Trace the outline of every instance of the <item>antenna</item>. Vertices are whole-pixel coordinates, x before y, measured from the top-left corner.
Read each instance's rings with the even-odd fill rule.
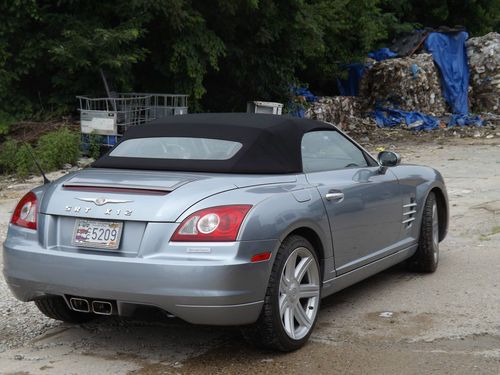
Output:
[[[35,164],[40,172],[43,178],[43,183],[46,184],[50,183],[51,182],[46,176],[43,170],[39,164],[37,160],[31,151],[31,148],[26,142],[22,141],[23,143],[26,147]]]

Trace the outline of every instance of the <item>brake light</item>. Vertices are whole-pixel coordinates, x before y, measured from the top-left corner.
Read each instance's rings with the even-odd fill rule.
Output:
[[[37,230],[37,200],[36,196],[33,192],[29,192],[20,200],[15,209],[12,216],[11,220],[11,224],[26,228]]]
[[[201,210],[194,213],[189,216],[181,223],[172,237],[170,241],[235,241],[237,237],[241,225],[246,215],[252,206],[250,205],[230,205],[226,206],[219,206]]]

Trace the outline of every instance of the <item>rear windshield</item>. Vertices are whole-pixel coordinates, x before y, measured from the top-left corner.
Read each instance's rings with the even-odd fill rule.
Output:
[[[144,158],[164,159],[209,160],[227,160],[233,157],[241,148],[242,144],[238,142],[225,140],[204,138],[176,137],[153,137],[149,138],[138,138],[126,140],[119,144],[111,151],[110,156],[117,157]]]

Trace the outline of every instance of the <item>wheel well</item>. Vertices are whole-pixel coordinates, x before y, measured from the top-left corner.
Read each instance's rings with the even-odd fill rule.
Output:
[[[294,230],[287,236],[294,235],[298,235],[308,240],[312,245],[318,257],[322,274],[324,273],[324,263],[323,259],[325,258],[324,253],[324,248],[320,238],[316,232],[312,229],[307,227],[302,227]]]
[[[437,208],[438,208],[439,230],[439,241],[441,241],[445,238],[447,230],[448,224],[448,212],[444,195],[441,189],[436,187],[431,190],[434,194],[436,198]]]

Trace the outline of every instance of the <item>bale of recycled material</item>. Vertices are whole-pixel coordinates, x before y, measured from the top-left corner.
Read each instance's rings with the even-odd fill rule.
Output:
[[[466,43],[468,61],[470,72],[470,83],[472,90],[471,100],[473,112],[487,112],[500,114],[500,33],[492,32],[481,37],[470,38]]]
[[[332,123],[342,129],[347,129],[353,118],[361,117],[361,98],[352,96],[334,96],[332,97],[320,97],[305,111],[305,117],[321,121]]]
[[[371,66],[365,73],[360,84],[360,95],[365,98],[365,105],[367,109],[377,106],[393,107],[408,111],[416,111],[438,116],[442,115],[449,110],[442,94],[439,72],[433,61],[432,55],[423,53],[409,57],[389,59],[377,62],[371,61]]]

